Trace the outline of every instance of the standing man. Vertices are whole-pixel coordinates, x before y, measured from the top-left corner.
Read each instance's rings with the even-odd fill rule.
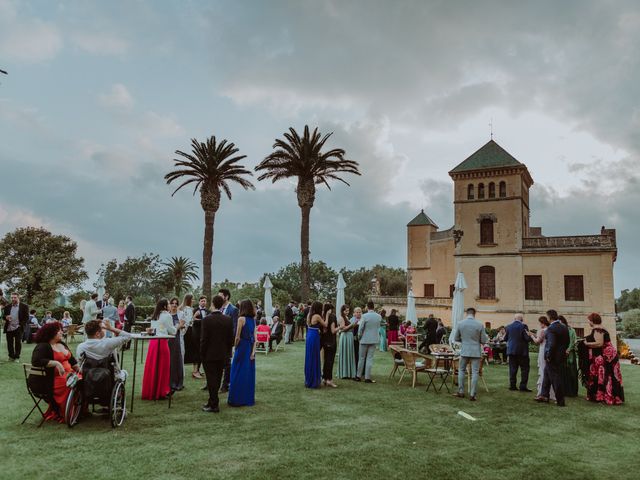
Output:
[[[4,325],[4,329],[6,336],[8,347],[8,355],[10,360],[15,362],[19,361],[21,351],[22,343],[21,343],[25,327],[29,321],[29,306],[20,302],[20,298],[19,293],[15,292],[11,294],[11,303],[5,306],[3,311]]]
[[[458,392],[454,396],[464,398],[467,363],[471,363],[472,374],[470,392],[470,401],[476,401],[477,384],[479,376],[480,363],[482,360],[482,345],[490,340],[482,324],[475,319],[476,309],[469,307],[466,311],[467,317],[459,323],[456,329],[455,341],[461,342],[460,361],[458,375],[458,383],[459,387]]]
[[[425,338],[419,347],[419,352],[426,348],[426,353],[430,353],[429,348],[430,345],[438,343],[437,341],[437,337],[438,321],[435,319],[433,314],[430,314],[426,321],[424,326],[426,334]]]
[[[103,299],[101,300],[97,300],[96,303],[97,307],[101,310],[97,315],[98,319],[102,319],[103,317],[103,313],[105,312],[101,311],[108,305],[109,297],[110,299],[110,294],[106,292],[103,295]]]
[[[136,319],[136,312],[134,303],[131,296],[126,296],[125,320],[124,331],[131,332],[131,331]]]
[[[553,386],[556,398],[556,405],[564,408],[565,404],[564,385],[561,373],[563,365],[566,361],[566,354],[570,341],[568,328],[559,320],[557,311],[553,310],[549,310],[546,314],[550,322],[550,326],[546,329],[544,354],[545,362],[544,374],[541,394],[534,399],[539,402],[549,402],[550,387]]]
[[[506,327],[506,334],[503,340],[507,342],[507,353],[509,368],[509,377],[510,385],[509,389],[513,391],[517,390],[516,386],[518,369],[520,369],[521,378],[519,388],[520,392],[532,392],[527,386],[530,368],[529,347],[528,343],[532,341],[529,334],[528,327],[523,321],[523,313],[517,313],[514,317],[514,321]]]
[[[294,325],[294,317],[293,308],[294,302],[290,301],[288,305],[286,306],[285,311],[285,318],[284,316],[285,322],[285,344],[291,343],[292,339],[292,332]]]
[[[371,372],[373,364],[373,359],[376,347],[379,343],[379,330],[382,317],[374,311],[374,305],[372,301],[367,302],[367,313],[363,315],[359,322],[358,336],[359,342],[359,357],[356,381],[360,381],[364,372],[365,383],[377,383],[371,377]]]
[[[233,321],[231,317],[220,312],[224,308],[225,300],[220,294],[213,297],[213,312],[204,318],[201,325],[200,356],[204,367],[209,395],[208,402],[201,408],[205,412],[219,413],[219,401],[218,392],[225,367],[228,360],[231,356],[235,335],[233,327]]]
[[[203,378],[200,372],[201,359],[199,353],[200,351],[198,347],[200,345],[201,335],[201,322],[210,312],[207,308],[207,296],[200,296],[198,308],[194,312],[192,324],[192,339],[196,354],[194,359],[192,377],[199,379]],[[206,386],[201,389],[206,389]]]
[[[239,311],[230,301],[232,297],[229,290],[224,288],[219,290],[218,294],[222,297],[224,301],[221,310],[223,314],[230,317],[232,321],[233,332],[234,340],[236,335],[238,315]],[[232,352],[230,351],[225,363],[224,370],[224,377],[222,387],[220,390],[221,393],[227,393],[229,389]]]
[[[82,321],[83,325],[92,320],[96,320],[98,318],[98,314],[101,313],[101,309],[97,305],[98,294],[94,292],[91,296],[90,300],[86,302],[84,309]]]
[[[281,314],[280,313],[279,305],[275,305],[273,310],[272,317],[277,317],[279,318]]]

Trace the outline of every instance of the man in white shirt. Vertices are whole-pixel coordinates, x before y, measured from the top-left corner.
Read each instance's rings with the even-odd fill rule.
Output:
[[[83,325],[92,320],[96,320],[99,313],[101,313],[101,309],[97,306],[96,301],[98,297],[97,292],[91,295],[90,300],[86,302],[84,309],[82,321]]]
[[[85,330],[88,339],[78,345],[77,350],[77,358],[80,358],[83,353],[86,357],[98,361],[109,357],[116,349],[130,340],[131,334],[113,327],[107,322],[97,320],[93,320],[86,323]],[[106,331],[111,332],[114,336],[107,338]]]

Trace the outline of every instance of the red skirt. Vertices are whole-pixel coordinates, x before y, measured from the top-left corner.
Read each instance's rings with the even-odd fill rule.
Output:
[[[388,330],[387,333],[387,338],[389,347],[392,343],[393,342],[398,342],[398,331],[396,330]]]
[[[150,340],[147,354],[142,382],[142,400],[154,400],[165,397],[170,393],[170,352],[167,339],[160,339],[158,340]]]

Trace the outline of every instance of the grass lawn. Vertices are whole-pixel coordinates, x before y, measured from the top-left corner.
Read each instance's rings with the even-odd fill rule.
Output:
[[[479,389],[479,401],[474,403],[442,393],[425,392],[424,376],[415,390],[406,378],[401,386],[387,379],[391,364],[389,353],[376,353],[374,371],[375,385],[340,380],[338,389],[306,390],[303,383],[304,344],[299,341],[282,352],[257,359],[256,406],[249,408],[232,409],[223,404],[221,414],[205,414],[199,410],[207,395],[200,390],[201,382],[188,378],[185,391],[176,394],[171,410],[165,402],[136,402],[134,411],[120,429],[112,430],[107,419],[90,418],[72,429],[48,422],[38,429],[35,414],[23,426],[19,423],[32,405],[25,388],[21,364],[0,362],[0,414],[1,478],[96,479],[146,478],[171,479],[300,479],[304,478],[365,479],[425,478],[446,479],[640,479],[640,367],[622,366],[627,403],[620,408],[590,404],[582,398],[568,399],[567,409],[533,403],[533,395],[509,391],[507,366],[491,366],[484,369],[490,393]],[[460,409],[478,418],[474,423],[457,414]],[[32,347],[23,349],[23,360],[29,361]],[[128,352],[124,367],[131,371],[131,358]],[[535,387],[536,374],[532,372],[530,387]],[[2,342],[2,358],[6,358],[6,342]]]

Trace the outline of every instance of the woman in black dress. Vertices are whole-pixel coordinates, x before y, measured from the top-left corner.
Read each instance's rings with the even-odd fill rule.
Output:
[[[321,336],[321,347],[323,351],[323,366],[322,371],[323,385],[335,388],[338,386],[333,381],[333,368],[337,349],[336,336],[338,329],[337,320],[336,316],[333,312],[333,305],[325,302],[323,310],[323,317],[327,323],[327,326],[322,329]]]

